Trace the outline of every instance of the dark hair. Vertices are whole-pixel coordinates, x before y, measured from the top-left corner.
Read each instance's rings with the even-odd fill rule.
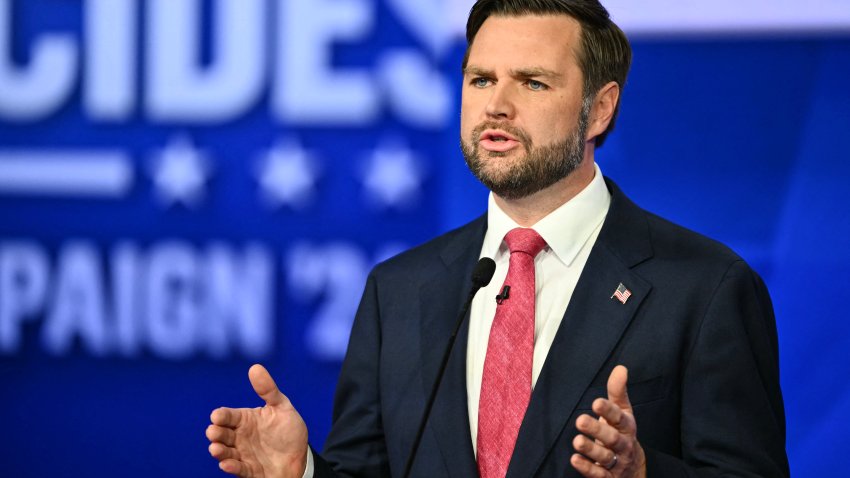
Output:
[[[585,101],[589,102],[604,85],[613,80],[623,89],[630,66],[632,54],[629,42],[622,30],[612,22],[606,9],[596,0],[477,0],[470,12],[466,28],[467,48],[463,61],[463,68],[467,63],[470,49],[475,37],[485,20],[490,16],[556,15],[560,14],[567,15],[577,20],[581,24],[580,47],[578,54],[579,65],[583,74],[583,93]],[[619,109],[619,101],[611,121],[606,130],[596,138],[596,145],[601,146],[608,134],[613,128]]]

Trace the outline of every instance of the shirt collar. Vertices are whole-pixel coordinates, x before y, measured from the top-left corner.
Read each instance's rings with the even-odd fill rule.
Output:
[[[593,179],[585,189],[532,226],[534,230],[540,234],[546,242],[548,247],[564,265],[569,266],[587,241],[604,220],[610,204],[611,199],[598,164],[594,164],[595,173]],[[500,251],[504,237],[512,228],[521,227],[499,208],[491,191],[488,201],[488,227],[483,246],[481,256],[495,258]]]

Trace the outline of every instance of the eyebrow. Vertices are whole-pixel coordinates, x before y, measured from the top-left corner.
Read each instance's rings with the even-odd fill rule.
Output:
[[[512,69],[510,73],[513,78],[533,78],[540,77],[553,78],[557,79],[562,77],[563,75],[554,71],[539,67],[529,67],[525,68]],[[488,77],[494,76],[494,71],[475,66],[468,66],[462,70],[464,75],[472,75]]]
[[[540,67],[531,67],[525,68],[515,69],[511,70],[511,75],[515,77],[522,78],[544,77],[553,78],[561,78],[562,74]]]
[[[468,66],[463,69],[462,74],[467,75],[484,76],[486,77],[493,76],[493,71],[482,68],[474,66]]]

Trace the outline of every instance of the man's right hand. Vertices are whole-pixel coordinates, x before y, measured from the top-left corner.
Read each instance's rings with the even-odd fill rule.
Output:
[[[286,396],[281,393],[271,376],[263,366],[256,364],[249,369],[249,379],[255,391],[265,402],[265,406],[258,408],[218,408],[211,413],[211,424],[205,432],[210,442],[209,453],[219,461],[219,466],[223,471],[244,478],[276,477],[285,478],[300,478],[305,471],[308,446],[308,435],[305,423]]]

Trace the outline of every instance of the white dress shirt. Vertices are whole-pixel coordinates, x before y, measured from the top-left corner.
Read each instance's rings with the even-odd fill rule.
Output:
[[[587,187],[570,200],[532,226],[548,245],[535,257],[535,280],[536,292],[534,345],[532,375],[532,390],[535,385],[564,314],[591,249],[597,238],[610,204],[611,199],[599,167],[595,164],[595,177]],[[490,283],[478,292],[471,306],[467,353],[466,377],[467,381],[468,412],[473,449],[477,455],[478,410],[483,371],[490,331],[497,305],[495,298],[500,292],[507,274],[510,252],[503,238],[510,230],[519,226],[498,207],[491,192],[488,204],[488,225],[480,256],[492,258],[496,263],[495,273]]]

